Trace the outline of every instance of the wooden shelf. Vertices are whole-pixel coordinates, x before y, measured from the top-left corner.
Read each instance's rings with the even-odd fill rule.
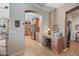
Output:
[[[8,42],[7,42],[9,35],[8,37],[8,32],[4,32],[0,33],[0,56],[4,56],[8,55],[7,48],[8,50],[8,45],[7,47]]]

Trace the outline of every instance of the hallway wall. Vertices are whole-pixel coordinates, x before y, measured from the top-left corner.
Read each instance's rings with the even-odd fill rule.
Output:
[[[63,33],[63,37],[65,34],[65,12],[66,12],[71,9],[74,8],[74,7],[79,5],[78,3],[74,4],[76,3],[68,3],[56,9],[56,15],[55,16],[56,24],[60,25],[59,26],[60,31]],[[52,13],[53,13],[53,12],[52,11]],[[65,46],[65,43],[64,44]]]
[[[48,25],[48,13],[44,11],[29,4],[21,3],[10,3],[10,29],[9,27],[10,32],[9,33],[10,44],[9,48],[10,46],[9,53],[10,51],[10,55],[16,54],[18,52],[24,51],[24,25],[23,25],[25,17],[25,12],[24,14],[25,10],[34,10],[35,11],[43,16],[43,17],[42,23],[43,22],[42,26],[43,24],[42,29],[42,34],[44,31],[44,27],[47,27]],[[20,20],[20,27],[18,28],[15,27],[15,22],[14,24],[15,20]]]

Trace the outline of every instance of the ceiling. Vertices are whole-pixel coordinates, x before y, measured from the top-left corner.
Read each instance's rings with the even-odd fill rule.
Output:
[[[73,12],[70,14],[73,16],[79,16],[79,10],[77,10]]]
[[[41,9],[48,12],[60,7],[64,5],[66,3],[32,3],[32,5]]]

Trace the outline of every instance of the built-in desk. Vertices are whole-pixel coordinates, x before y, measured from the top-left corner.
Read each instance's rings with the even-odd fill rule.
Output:
[[[63,51],[64,43],[63,44],[64,40],[64,37],[57,38],[53,38],[53,37],[48,35],[44,35],[46,41],[47,39],[51,40],[50,44],[51,43],[50,47],[51,45],[51,49],[54,53],[58,54],[62,52]],[[46,45],[48,44],[49,43],[44,43],[47,44],[44,46],[48,47]]]

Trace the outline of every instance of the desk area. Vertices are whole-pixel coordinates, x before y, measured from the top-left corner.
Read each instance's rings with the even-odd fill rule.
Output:
[[[63,44],[64,40],[63,42],[64,38],[65,37],[54,38],[53,36],[49,35],[43,35],[44,37],[45,42],[45,46],[46,48],[50,48],[54,53],[58,54],[62,52],[64,47],[64,42]]]

